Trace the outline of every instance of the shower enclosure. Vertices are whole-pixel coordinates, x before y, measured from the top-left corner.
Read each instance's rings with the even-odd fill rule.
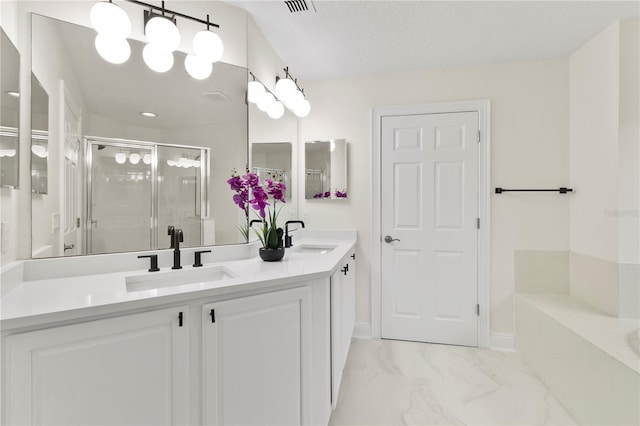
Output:
[[[207,186],[209,176],[209,148],[137,141],[96,138],[85,138],[86,169],[85,184],[86,189],[85,240],[86,254],[92,254],[161,249],[171,247],[167,227],[172,225],[184,231],[184,247],[202,245],[208,242],[203,230],[208,213]]]

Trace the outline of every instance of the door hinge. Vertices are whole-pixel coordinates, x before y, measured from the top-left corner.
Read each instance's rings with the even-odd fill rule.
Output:
[[[480,229],[480,218],[477,218],[477,229]]]
[[[480,129],[477,134],[477,142],[479,143],[481,139],[481,134]]]
[[[183,312],[179,312],[178,317],[178,325],[179,327],[183,327]]]
[[[76,218],[76,227],[79,228],[80,228],[80,218],[78,218],[80,217]]]
[[[215,310],[213,309],[210,310],[211,322],[213,323],[217,322],[215,320]]]
[[[478,303],[476,306],[476,311],[478,317],[480,314],[480,306]]]

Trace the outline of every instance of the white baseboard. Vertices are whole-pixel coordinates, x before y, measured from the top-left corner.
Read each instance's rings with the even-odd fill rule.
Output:
[[[490,340],[490,347],[492,350],[512,352],[515,352],[515,337],[513,334],[499,333],[492,333]]]
[[[359,339],[371,339],[372,335],[371,324],[367,323],[356,323],[354,328],[353,337]]]

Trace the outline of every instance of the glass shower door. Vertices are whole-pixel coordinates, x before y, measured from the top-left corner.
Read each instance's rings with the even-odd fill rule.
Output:
[[[203,150],[192,148],[157,145],[158,171],[158,248],[170,248],[170,239],[167,233],[168,225],[183,230],[184,240],[181,246],[188,247],[199,246],[203,244],[203,222],[202,217],[207,215],[203,211],[202,174],[205,169],[204,161],[205,157]]]
[[[143,145],[108,143],[89,141],[90,154],[87,161],[90,168],[88,188],[87,242],[88,253],[92,254],[147,250],[154,248],[154,240],[152,219],[154,214],[153,207],[152,147]]]

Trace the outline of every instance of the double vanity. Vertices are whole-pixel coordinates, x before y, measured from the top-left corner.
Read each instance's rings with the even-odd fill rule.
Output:
[[[294,233],[294,241],[281,262],[263,262],[257,255],[257,243],[214,247],[211,253],[202,253],[202,267],[191,267],[196,248],[182,250],[183,270],[171,270],[172,251],[157,251],[160,272],[149,272],[149,259],[138,259],[136,253],[23,261],[3,271],[1,309],[3,398],[2,402],[3,424],[223,424],[327,424],[336,401],[355,321],[355,231],[321,231],[300,230]]]

